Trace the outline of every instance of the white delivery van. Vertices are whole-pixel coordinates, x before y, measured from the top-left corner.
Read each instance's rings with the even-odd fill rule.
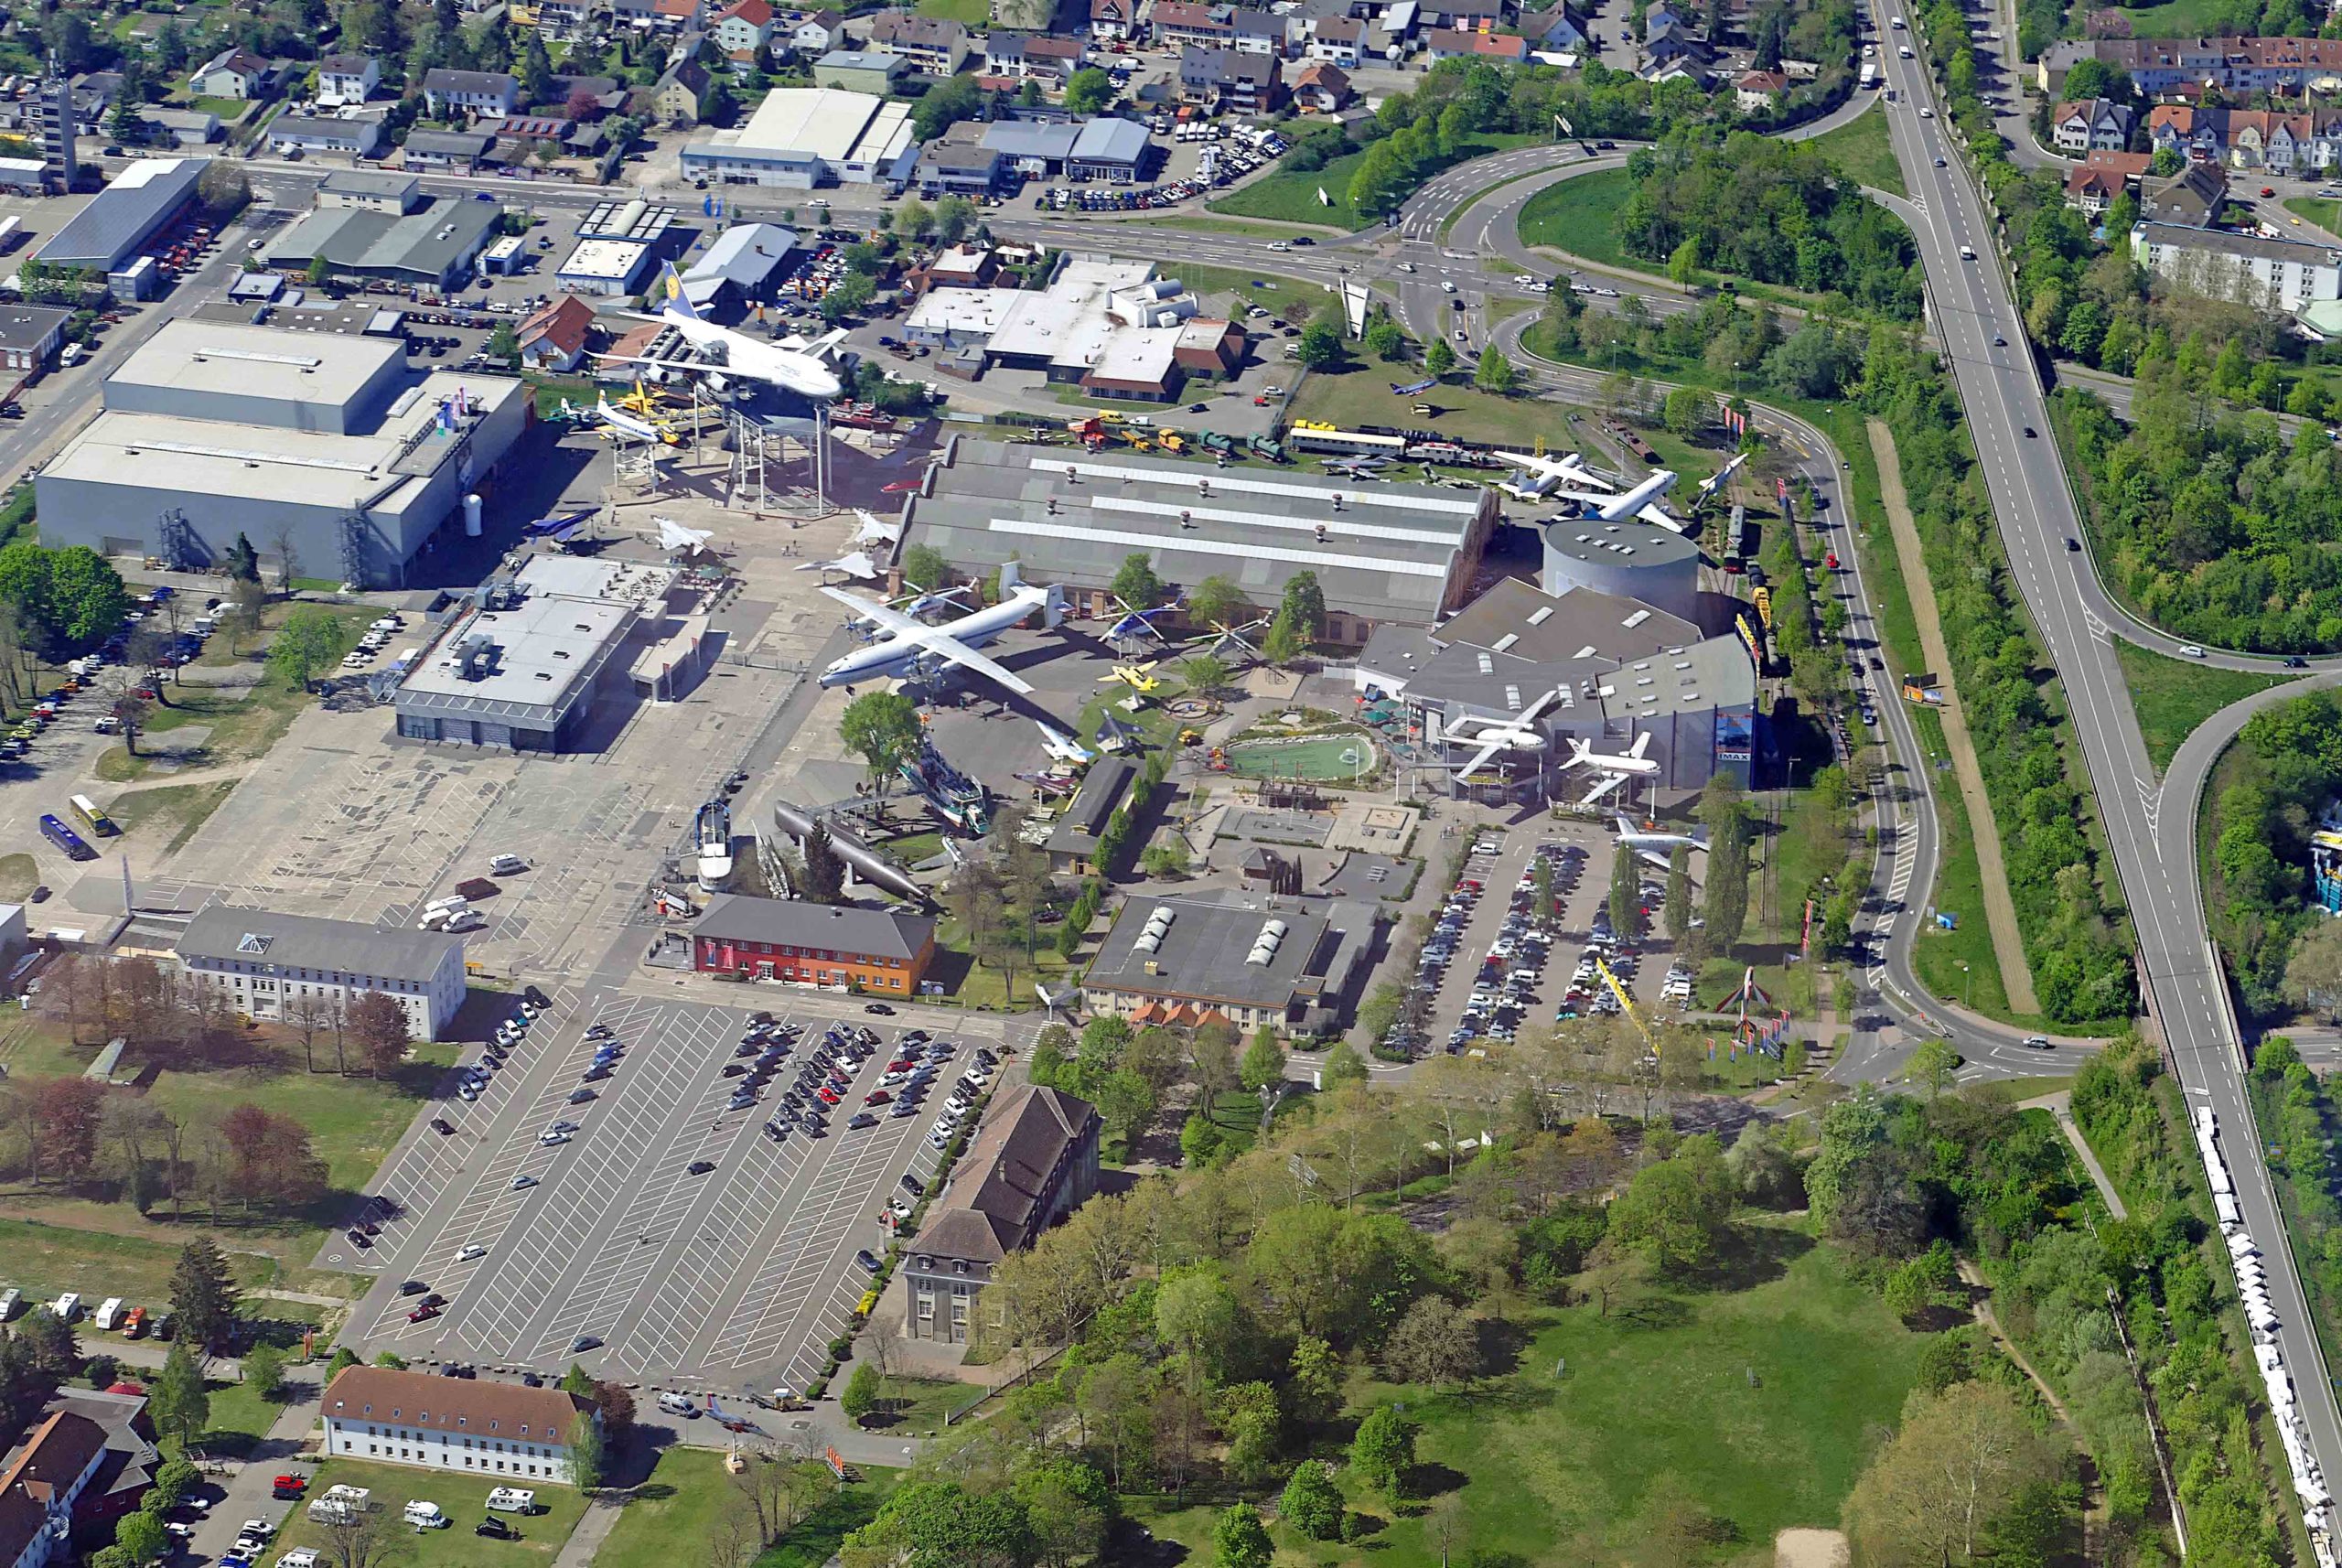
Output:
[[[92,1320],[94,1327],[102,1331],[110,1331],[116,1327],[124,1313],[124,1305],[122,1298],[111,1297],[105,1299],[96,1312]]]
[[[403,1514],[403,1521],[419,1530],[447,1528],[453,1521],[434,1501],[418,1499],[406,1502]]]
[[[683,1417],[696,1417],[700,1412],[699,1404],[690,1396],[679,1392],[671,1391],[661,1393],[658,1399],[658,1406],[663,1412]]]
[[[530,1515],[536,1511],[533,1490],[499,1487],[489,1491],[485,1506],[491,1510]]]
[[[81,1298],[77,1293],[67,1292],[56,1299],[51,1306],[52,1313],[59,1321],[70,1324],[77,1320],[81,1313]]]

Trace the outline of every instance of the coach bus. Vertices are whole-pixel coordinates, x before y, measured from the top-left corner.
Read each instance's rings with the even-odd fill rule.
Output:
[[[70,804],[74,813],[91,832],[101,836],[112,836],[119,833],[119,828],[86,795],[75,794],[70,797]]]
[[[78,861],[96,859],[98,853],[54,814],[43,814],[39,820],[39,829],[43,835],[72,859]]]

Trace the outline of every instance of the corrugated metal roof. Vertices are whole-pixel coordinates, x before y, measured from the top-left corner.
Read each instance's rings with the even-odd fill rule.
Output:
[[[39,250],[36,258],[44,264],[114,269],[192,198],[202,172],[213,161],[207,156],[167,160],[149,160],[134,165],[99,194]]]

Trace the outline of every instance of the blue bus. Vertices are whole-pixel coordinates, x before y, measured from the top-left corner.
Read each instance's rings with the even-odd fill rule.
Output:
[[[39,820],[40,831],[50,842],[77,862],[98,859],[98,852],[83,840],[54,814],[43,814]]]

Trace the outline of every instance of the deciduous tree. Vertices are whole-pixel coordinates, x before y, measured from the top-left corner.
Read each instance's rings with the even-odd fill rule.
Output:
[[[389,1078],[403,1061],[410,1043],[410,1019],[404,1008],[386,993],[366,992],[346,1005],[346,1027],[351,1040],[356,1044],[371,1075],[377,1079]]]

